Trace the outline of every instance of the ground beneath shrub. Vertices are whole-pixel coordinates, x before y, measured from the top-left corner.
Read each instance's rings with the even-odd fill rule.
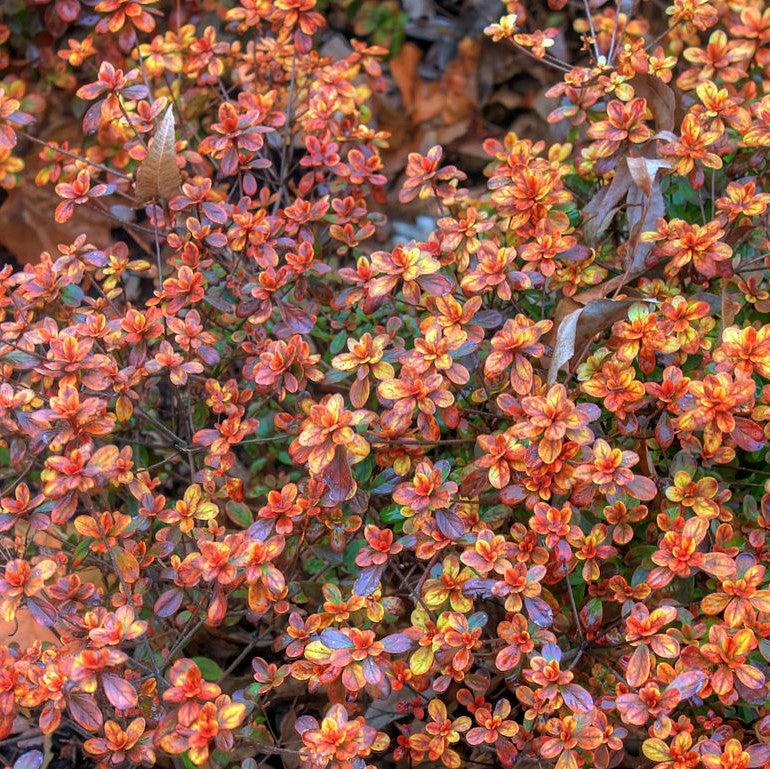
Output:
[[[64,725],[51,735],[44,735],[33,725],[21,725],[19,730],[11,734],[7,739],[0,741],[0,765],[12,767],[19,758],[30,751],[38,751],[44,756],[40,769],[90,769],[96,765],[85,756],[82,750],[83,738],[79,732],[68,725]]]

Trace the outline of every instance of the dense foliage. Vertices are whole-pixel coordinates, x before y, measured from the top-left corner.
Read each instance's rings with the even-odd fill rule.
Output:
[[[34,183],[58,196],[55,220],[66,225],[86,209],[110,218],[126,237],[95,245],[88,229],[27,265],[0,270],[0,431],[3,472],[0,517],[0,615],[11,624],[27,616],[40,633],[10,636],[0,648],[0,739],[31,719],[46,734],[70,724],[99,766],[175,765],[352,769],[389,765],[599,767],[654,765],[658,769],[743,769],[770,765],[770,488],[765,457],[770,434],[770,284],[769,280],[770,10],[763,0],[678,0],[654,18],[626,16],[627,2],[550,3],[584,46],[560,51],[557,27],[536,28],[529,3],[509,2],[487,35],[558,71],[549,119],[566,140],[549,144],[509,135],[487,139],[484,179],[465,175],[438,146],[410,157],[398,194],[403,217],[421,210],[435,223],[422,241],[389,242],[381,236],[389,180],[380,157],[389,140],[370,108],[371,95],[386,88],[387,49],[354,40],[347,53],[321,53],[326,20],[314,0],[166,3],[153,0],[34,0],[9,5],[0,28],[0,184],[11,192],[26,175],[23,146],[40,155]],[[81,107],[77,139],[50,141],[36,130],[63,92]],[[37,23],[35,67],[18,66],[18,42]],[[40,766],[44,756],[32,751],[16,760],[18,769]]]

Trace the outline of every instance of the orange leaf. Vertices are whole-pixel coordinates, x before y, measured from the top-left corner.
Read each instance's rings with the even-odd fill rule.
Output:
[[[127,551],[121,548],[115,548],[114,553],[115,561],[120,575],[126,582],[130,584],[138,580],[140,571],[139,564],[135,557]]]

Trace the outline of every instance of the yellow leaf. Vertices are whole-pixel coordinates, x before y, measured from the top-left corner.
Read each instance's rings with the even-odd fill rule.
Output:
[[[320,663],[328,661],[330,656],[330,650],[320,641],[311,641],[305,648],[305,658],[313,662]]]
[[[652,761],[661,762],[670,761],[670,754],[668,745],[660,739],[651,738],[644,741],[642,745],[642,751],[644,755]]]
[[[427,672],[430,668],[434,659],[434,654],[431,647],[424,647],[418,650],[410,657],[410,669],[414,675],[421,675]]]
[[[118,421],[124,422],[131,418],[134,409],[131,400],[127,397],[122,395],[118,397],[115,411]]]

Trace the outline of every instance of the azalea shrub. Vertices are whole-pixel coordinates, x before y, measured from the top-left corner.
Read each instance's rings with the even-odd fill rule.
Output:
[[[50,227],[84,227],[33,261],[0,270],[0,616],[9,629],[0,646],[0,742],[13,748],[19,729],[73,730],[88,761],[101,767],[139,766],[346,769],[380,766],[731,769],[770,766],[770,470],[770,242],[767,237],[770,128],[770,9],[763,0],[679,0],[632,17],[627,3],[506,3],[485,34],[555,74],[546,102],[554,141],[507,134],[486,139],[484,170],[464,170],[438,145],[410,155],[402,178],[390,178],[381,159],[390,137],[379,127],[372,97],[388,87],[388,50],[367,40],[326,49],[327,19],[315,0],[160,2],[156,0],[32,0],[7,4],[0,26],[0,183],[11,195],[22,183],[46,189],[57,201]],[[64,94],[75,106],[77,128],[67,140],[46,139],[40,130]],[[390,239],[385,216],[409,218],[418,210],[432,223],[421,240]],[[83,211],[115,222],[110,241],[96,244]],[[36,750],[3,755],[20,769],[41,767],[45,756]]]

